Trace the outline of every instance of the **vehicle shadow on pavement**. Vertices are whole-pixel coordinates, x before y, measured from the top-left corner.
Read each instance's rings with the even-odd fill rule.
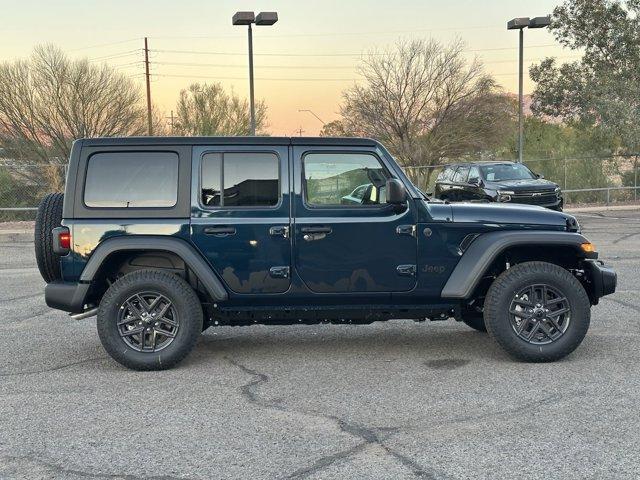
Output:
[[[274,352],[300,358],[341,358],[351,361],[354,357],[390,361],[403,358],[412,359],[418,358],[432,368],[448,369],[455,365],[462,366],[470,362],[491,360],[501,362],[512,361],[487,334],[450,327],[445,330],[412,327],[404,329],[398,325],[394,329],[359,326],[322,326],[311,329],[307,326],[275,327],[245,327],[210,329],[202,335],[195,349],[184,365],[205,363],[212,360],[212,356],[259,356],[263,354],[273,358]]]

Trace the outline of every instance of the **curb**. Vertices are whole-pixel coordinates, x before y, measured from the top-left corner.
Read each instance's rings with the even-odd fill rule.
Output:
[[[640,205],[615,205],[613,206],[603,206],[583,207],[569,208],[565,208],[564,211],[568,213],[584,213],[591,212],[614,211],[619,211],[640,210]]]
[[[4,231],[0,230],[0,243],[34,243],[34,232],[30,230],[8,230]]]

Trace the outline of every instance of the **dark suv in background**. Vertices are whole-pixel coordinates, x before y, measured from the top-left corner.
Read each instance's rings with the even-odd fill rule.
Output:
[[[561,211],[563,206],[563,199],[560,187],[551,181],[544,180],[542,175],[536,174],[523,164],[503,161],[464,163],[447,165],[436,180],[434,195],[439,199],[453,201],[490,202],[503,202],[536,205]]]

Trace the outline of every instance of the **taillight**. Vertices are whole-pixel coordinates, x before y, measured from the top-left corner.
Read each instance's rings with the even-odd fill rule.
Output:
[[[62,256],[68,254],[71,249],[71,235],[70,231],[68,227],[61,226],[56,228],[52,230],[53,238],[53,249],[54,253]]]
[[[71,245],[71,236],[69,232],[65,232],[63,233],[59,233],[59,244],[61,249],[70,249]]]

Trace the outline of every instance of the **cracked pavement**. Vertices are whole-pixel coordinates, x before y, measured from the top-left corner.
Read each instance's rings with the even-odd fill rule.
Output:
[[[454,321],[422,323],[401,320],[364,326],[226,327],[205,331],[192,355],[176,369],[164,372],[131,372],[109,359],[97,339],[94,319],[75,322],[62,313],[47,309],[43,301],[43,283],[36,269],[31,244],[0,242],[0,478],[73,479],[412,479],[593,479],[600,478],[637,479],[640,475],[640,422],[637,410],[640,399],[639,339],[640,211],[578,214],[586,235],[599,247],[601,258],[615,267],[619,275],[618,292],[593,308],[591,329],[581,347],[567,359],[553,364],[527,364],[512,362],[489,337]]]

